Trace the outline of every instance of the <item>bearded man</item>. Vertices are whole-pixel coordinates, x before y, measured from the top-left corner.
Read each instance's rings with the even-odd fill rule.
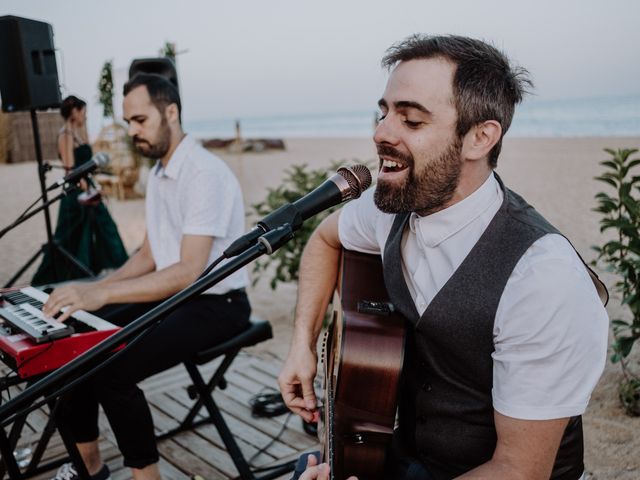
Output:
[[[220,256],[233,240],[244,233],[244,211],[242,195],[238,182],[224,162],[201,147],[196,140],[183,132],[181,125],[181,104],[177,89],[166,79],[158,75],[138,74],[124,86],[124,117],[135,147],[145,156],[157,160],[149,177],[146,195],[146,236],[142,247],[118,270],[97,282],[72,284],[55,289],[43,309],[46,314],[53,315],[68,307],[58,319],[63,321],[78,309],[88,310],[119,325],[125,325],[165,299],[194,282],[209,263]],[[145,336],[115,361],[72,392],[65,400],[59,420],[70,430],[92,480],[106,480],[110,472],[102,460],[98,448],[98,403],[102,405],[124,458],[124,464],[131,468],[134,479],[159,479],[158,455],[151,415],[143,393],[135,384],[147,377],[184,361],[197,351],[226,341],[249,326],[250,306],[244,289],[248,282],[247,271],[241,269],[169,314]],[[72,464],[64,464],[55,478],[70,480],[79,477]]]
[[[382,256],[385,285],[395,307],[406,319],[408,334],[399,396],[398,423],[384,479],[580,479],[584,473],[581,416],[603,369],[606,355],[608,319],[596,289],[603,286],[590,272],[568,241],[494,173],[503,137],[529,82],[526,70],[513,68],[502,53],[484,42],[460,36],[415,36],[390,48],[382,63],[392,71],[379,105],[381,113],[374,137],[379,157],[378,187],[324,220],[309,241],[302,258],[293,342],[278,382],[287,405],[307,421],[314,419],[317,404],[312,384],[316,371],[316,343],[326,307],[336,283],[341,247]],[[311,457],[302,479],[329,478],[328,468]]]

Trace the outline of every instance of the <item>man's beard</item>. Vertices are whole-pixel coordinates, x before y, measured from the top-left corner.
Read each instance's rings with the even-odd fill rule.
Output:
[[[156,142],[152,144],[153,143],[135,136],[134,136],[133,140],[136,150],[144,156],[155,160],[162,158],[166,155],[169,150],[170,146],[171,132],[166,117],[163,117],[156,138]]]
[[[426,215],[441,210],[446,203],[452,198],[458,184],[462,166],[462,161],[460,155],[462,144],[461,138],[456,137],[438,157],[430,159],[422,167],[420,172],[417,173],[413,156],[404,154],[393,147],[386,145],[378,145],[378,154],[391,159],[396,158],[408,167],[408,174],[402,185],[398,185],[382,180],[378,180],[374,196],[375,205],[384,213],[400,213],[415,212],[421,215]]]

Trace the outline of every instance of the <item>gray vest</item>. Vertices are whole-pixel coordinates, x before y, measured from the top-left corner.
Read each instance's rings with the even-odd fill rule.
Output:
[[[385,247],[384,266],[385,283],[392,302],[408,321],[408,334],[399,408],[400,427],[394,440],[396,454],[415,458],[425,465],[435,480],[452,478],[490,460],[495,449],[496,439],[492,402],[493,342],[493,327],[498,304],[508,279],[520,258],[533,243],[546,234],[559,232],[519,196],[505,187],[496,175],[504,194],[504,202],[478,241],[452,276],[437,294],[420,318],[402,273],[401,241],[410,214],[397,214]],[[581,417],[574,417],[570,421],[563,438],[553,471],[552,479],[578,479],[583,471],[583,446]]]

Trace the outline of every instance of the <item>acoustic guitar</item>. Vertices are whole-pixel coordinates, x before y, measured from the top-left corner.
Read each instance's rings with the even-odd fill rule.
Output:
[[[336,294],[332,324],[327,331],[323,352],[325,379],[324,402],[324,423],[321,433],[324,460],[331,465],[331,479],[342,480],[354,474],[361,480],[373,480],[382,479],[387,449],[393,434],[396,411],[396,399],[404,354],[405,332],[404,319],[394,311],[385,288],[380,257],[344,250],[338,287]]]

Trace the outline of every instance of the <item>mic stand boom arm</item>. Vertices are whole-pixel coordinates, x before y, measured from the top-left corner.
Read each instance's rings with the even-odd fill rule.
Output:
[[[1,230],[0,231],[0,238],[13,229],[38,213],[43,210],[48,208],[52,204],[56,202],[62,198],[67,195],[67,193],[77,188],[74,186],[64,190],[60,193],[54,197],[49,199],[36,208],[25,213],[20,216],[13,222],[9,225]]]
[[[57,396],[66,387],[64,386],[54,395],[50,393],[63,382],[90,368],[92,374],[101,369],[102,363],[95,365],[109,353],[124,343],[133,338],[157,322],[158,318],[171,311],[193,297],[203,292],[231,274],[266,253],[270,254],[294,237],[291,225],[287,224],[266,233],[259,239],[258,243],[232,259],[220,267],[169,298],[165,301],[75,359],[26,389],[22,393],[0,406],[0,427],[11,423],[11,416],[32,404],[39,397],[47,394]]]

